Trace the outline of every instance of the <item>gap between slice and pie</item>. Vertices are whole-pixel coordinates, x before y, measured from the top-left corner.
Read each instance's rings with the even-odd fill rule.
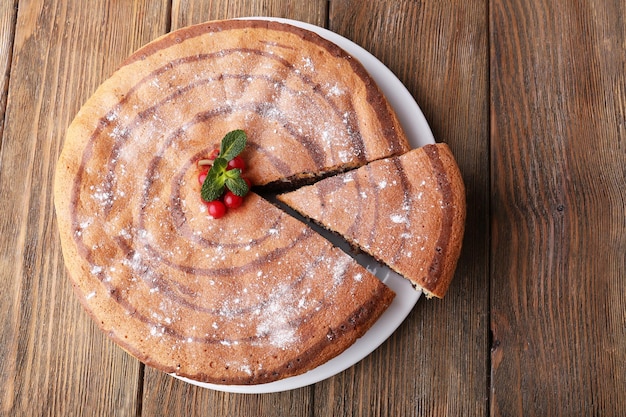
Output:
[[[466,214],[464,185],[457,165],[447,145],[435,144],[422,147],[399,156],[372,162],[358,169],[322,180],[314,184],[277,196],[279,200],[303,215],[346,239],[352,244],[375,258],[409,280],[429,296],[444,297],[452,279],[461,250]]]

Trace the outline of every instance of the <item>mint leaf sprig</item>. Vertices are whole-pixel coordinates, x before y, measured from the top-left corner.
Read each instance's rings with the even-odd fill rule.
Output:
[[[202,185],[201,192],[201,198],[208,202],[216,200],[220,198],[226,186],[233,194],[242,197],[248,193],[249,189],[248,185],[241,175],[242,172],[240,168],[228,169],[228,162],[238,156],[245,148],[247,141],[247,134],[242,130],[235,130],[226,134],[222,140],[219,153],[209,171]]]
[[[225,135],[221,142],[220,151],[218,158],[220,157],[229,161],[240,154],[244,149],[246,145],[247,141],[247,136],[244,130],[233,130]]]

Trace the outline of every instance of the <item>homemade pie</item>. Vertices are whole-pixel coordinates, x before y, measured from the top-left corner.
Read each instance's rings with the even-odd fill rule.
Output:
[[[303,373],[344,351],[373,324],[392,301],[393,292],[350,258],[304,225],[252,192],[241,207],[218,220],[210,219],[200,198],[196,162],[207,155],[229,130],[244,129],[250,142],[242,155],[248,167],[246,174],[254,185],[294,184],[358,167],[379,159],[406,153],[410,149],[396,116],[362,65],[340,48],[309,31],[277,22],[235,20],[211,22],[178,30],[156,40],[134,53],[86,102],[69,127],[55,176],[55,206],[65,262],[77,296],[101,329],[127,351],[152,367],[201,381],[219,384],[260,384]]]

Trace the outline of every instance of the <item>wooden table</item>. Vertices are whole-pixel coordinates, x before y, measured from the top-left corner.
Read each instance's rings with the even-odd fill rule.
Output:
[[[626,416],[626,14],[624,0],[435,0],[423,1],[161,0],[1,0],[0,5],[0,362],[0,414],[8,416],[346,416]],[[207,20],[251,15],[279,16],[305,21],[334,30],[363,46],[393,70],[420,104],[438,141],[447,142],[456,155],[467,186],[469,211],[464,249],[452,287],[444,300],[420,300],[412,313],[387,342],[360,363],[328,380],[289,392],[258,395],[229,394],[197,388],[140,364],[101,334],[74,297],[62,262],[52,197],[52,179],[65,130],[82,103],[128,54],[153,38],[180,27]]]

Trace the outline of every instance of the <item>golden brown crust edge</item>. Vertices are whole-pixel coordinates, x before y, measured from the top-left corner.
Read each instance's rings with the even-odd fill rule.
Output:
[[[281,366],[246,379],[237,378],[213,380],[204,374],[186,374],[173,369],[169,372],[179,376],[201,382],[214,383],[222,385],[253,385],[269,383],[300,375],[315,369],[343,353],[368,331],[378,320],[391,304],[396,294],[381,282],[373,292],[367,303],[351,313],[342,325],[335,328],[329,329],[327,336],[329,340],[339,337],[336,343],[324,343],[305,352],[300,356],[284,362]],[[306,369],[298,365],[302,362],[307,364]],[[147,360],[143,360],[147,365],[155,367]]]
[[[446,293],[455,274],[457,263],[461,253],[466,217],[466,197],[464,184],[461,173],[454,157],[448,145],[443,143],[432,145],[427,145],[423,148],[430,158],[437,175],[443,202],[452,212],[449,219],[450,225],[450,235],[447,245],[445,255],[441,259],[438,266],[440,270],[438,278],[431,282],[413,281],[413,283],[423,290],[427,297],[443,298]]]

